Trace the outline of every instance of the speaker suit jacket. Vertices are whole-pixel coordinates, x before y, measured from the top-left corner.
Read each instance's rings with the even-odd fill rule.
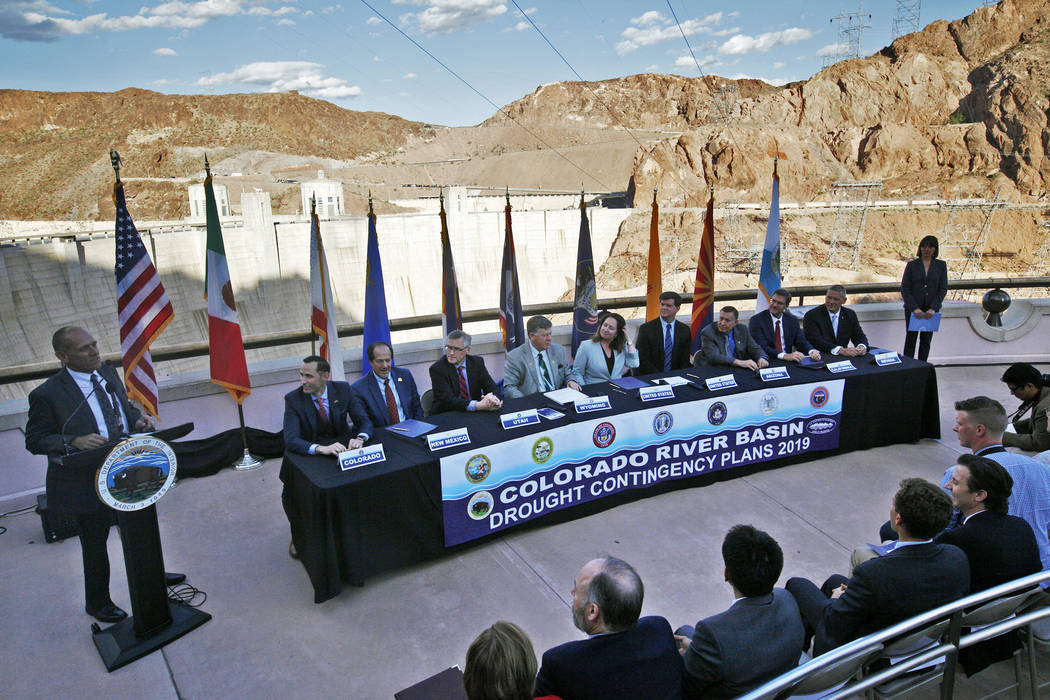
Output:
[[[443,357],[429,367],[434,399],[432,413],[438,413],[450,411],[466,411],[471,400],[478,401],[487,393],[499,394],[498,388],[488,372],[482,359],[468,354],[465,359],[467,378],[470,400],[460,397],[459,379],[456,367]]]
[[[299,388],[285,395],[285,408],[283,426],[283,434],[286,449],[294,453],[309,454],[309,447],[313,444],[329,444],[339,442],[345,445],[348,440],[355,435],[348,422],[351,390],[348,382],[334,381],[327,381],[329,421],[332,427],[333,435],[319,438],[319,414],[312,398]]]
[[[751,316],[748,326],[752,336],[769,358],[776,358],[778,353],[775,348],[774,320],[768,309]],[[813,349],[812,345],[801,331],[798,317],[785,310],[781,318],[784,339],[783,352],[788,353],[795,351],[806,353]]]
[[[390,425],[385,393],[381,390],[374,373],[370,371],[351,385],[350,414],[359,434],[366,434],[370,439],[375,437],[376,431]],[[397,393],[405,419],[421,420],[423,415],[419,394],[411,372],[403,368],[392,367],[389,376],[391,388]]]
[[[662,319],[658,318],[640,325],[635,345],[639,356],[639,373],[643,375],[664,372],[665,349],[664,344],[664,324]],[[671,365],[672,370],[682,369],[690,366],[691,329],[687,324],[676,320],[674,324]]]
[[[809,342],[821,353],[829,354],[835,346],[848,347],[851,341],[855,345],[868,345],[868,340],[861,327],[858,317],[854,311],[844,306],[840,308],[837,334],[833,329],[830,314],[825,306],[821,305],[810,310],[804,315],[804,333]]]

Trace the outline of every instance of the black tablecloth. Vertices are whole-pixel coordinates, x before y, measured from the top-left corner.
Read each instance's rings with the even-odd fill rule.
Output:
[[[367,578],[485,541],[488,537],[451,548],[444,547],[439,459],[458,450],[430,453],[423,438],[408,438],[385,430],[376,438],[383,441],[386,457],[383,463],[343,472],[332,457],[285,454],[280,473],[284,486],[283,501],[299,556],[310,577],[318,604],[339,594],[343,583],[361,585]],[[677,489],[701,486],[788,464],[861,449],[940,437],[938,398],[934,366],[904,357],[900,365],[877,367],[869,356],[852,360],[857,370],[834,376],[826,370],[789,366],[790,379],[775,382],[779,386],[845,379],[839,449],[814,452],[654,485],[644,490],[630,490],[548,514],[523,526],[564,522],[634,500]],[[468,426],[472,443],[466,450],[501,441],[505,433],[495,413],[463,412],[427,417],[439,430]],[[608,394],[617,413],[645,408],[634,390],[623,395],[602,384],[583,387],[589,395]],[[755,373],[736,369],[737,388],[716,393],[727,394],[760,390],[767,386]],[[503,413],[552,404],[540,394],[504,402]],[[713,392],[687,386],[676,388],[676,402],[713,397]],[[728,373],[728,368],[695,368],[671,374],[710,377]],[[551,426],[547,422],[514,430],[514,437],[547,431]],[[595,418],[592,414],[577,417],[570,408],[554,425]]]

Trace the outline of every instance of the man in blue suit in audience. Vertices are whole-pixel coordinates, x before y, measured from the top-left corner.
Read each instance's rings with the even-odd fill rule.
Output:
[[[392,347],[384,341],[376,341],[366,347],[371,370],[355,382],[351,388],[350,413],[358,432],[357,437],[366,442],[375,437],[377,430],[410,419],[420,420],[423,416],[419,394],[411,372],[405,369],[394,367]]]
[[[772,294],[769,301],[769,308],[752,316],[749,322],[750,334],[768,356],[790,362],[801,362],[807,354],[813,361],[819,361],[821,356],[819,351],[815,349],[801,331],[799,319],[786,310],[792,297],[786,289],[777,289]]]
[[[576,575],[572,592],[572,611],[575,626],[588,635],[588,639],[569,642],[544,652],[533,693],[537,697],[553,695],[566,700],[608,700],[618,698],[668,700],[680,698],[683,663],[667,619],[656,616],[639,618],[644,595],[644,587],[636,571],[624,561],[609,556],[589,561]]]
[[[696,627],[684,626],[675,631],[684,662],[683,698],[735,698],[790,670],[798,665],[803,649],[805,632],[798,607],[793,597],[785,590],[774,586],[782,571],[783,553],[777,542],[769,535],[749,525],[735,525],[727,534],[722,545],[725,579],[732,587],[736,601],[728,610],[698,622]]]

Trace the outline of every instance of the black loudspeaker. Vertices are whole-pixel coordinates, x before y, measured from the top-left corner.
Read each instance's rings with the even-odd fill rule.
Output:
[[[40,515],[44,534],[45,541],[51,543],[79,535],[78,524],[73,514],[61,511],[56,511],[48,508],[46,494],[38,494],[36,512]]]

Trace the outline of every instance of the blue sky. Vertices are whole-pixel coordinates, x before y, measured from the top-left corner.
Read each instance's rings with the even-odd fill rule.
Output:
[[[526,95],[542,84],[577,78],[527,20],[526,13],[584,80],[598,80],[644,72],[673,73],[690,77],[701,75],[678,28],[681,23],[704,74],[760,78],[777,84],[807,78],[819,70],[838,37],[832,16],[858,10],[856,5],[798,0],[738,0],[730,4],[681,0],[497,0],[366,0],[327,2],[283,0],[133,0],[0,0],[0,64],[5,65],[3,87],[52,91],[112,91],[133,86],[167,93],[210,94],[296,90],[350,109],[383,111],[409,119],[456,126],[476,124],[492,115],[496,109],[406,39],[380,15],[405,32],[495,104],[500,106]],[[868,0],[869,28],[864,30],[861,55],[870,55],[890,42],[895,0]],[[938,19],[958,19],[983,4],[983,0],[921,0],[921,26]]]

